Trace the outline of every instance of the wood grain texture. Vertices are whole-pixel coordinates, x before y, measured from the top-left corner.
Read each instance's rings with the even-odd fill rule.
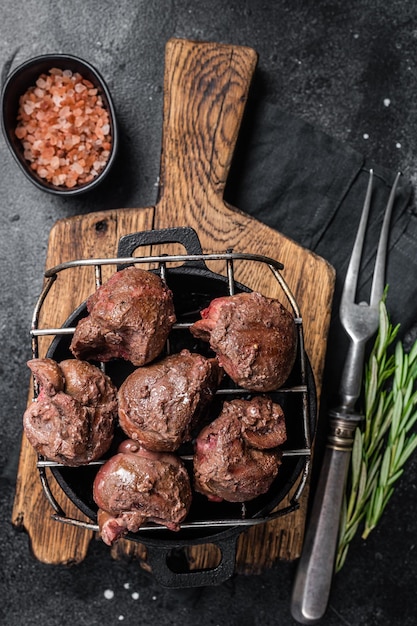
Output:
[[[321,386],[334,285],[334,270],[326,261],[275,231],[224,202],[223,193],[256,61],[256,53],[249,48],[171,39],[166,46],[164,114],[161,161],[160,193],[156,207],[118,209],[61,220],[51,229],[46,264],[48,268],[76,258],[106,258],[116,256],[119,237],[133,232],[177,226],[191,226],[198,232],[204,252],[223,252],[230,247],[237,252],[252,252],[277,259],[284,264],[283,276],[293,292],[301,311],[305,333],[305,346],[313,369],[319,398]],[[85,558],[92,533],[52,521],[50,504],[45,499],[37,474],[35,454],[23,437],[12,522],[27,529],[34,553],[39,560],[49,563],[78,562]],[[243,532],[238,541],[236,571],[243,573],[256,573],[280,559],[290,560],[299,557],[303,538],[308,489],[305,489],[298,510],[289,515]],[[95,289],[91,268],[78,268],[61,273],[49,294],[42,312],[41,326],[57,327]],[[272,275],[253,264],[244,263],[236,267],[236,277],[251,288],[273,297],[282,297],[281,291]],[[187,554],[191,569],[205,568],[217,564],[218,552],[208,545],[188,547]],[[137,559],[147,570],[146,550],[142,544],[122,541],[112,549],[113,558]],[[68,515],[82,520],[82,514],[59,492],[60,502]],[[41,355],[46,351],[50,338],[40,340]],[[168,253],[178,252],[178,246],[165,246]],[[224,271],[216,263],[210,269]],[[104,278],[115,269],[107,268]],[[148,254],[152,250],[144,249],[140,254]]]

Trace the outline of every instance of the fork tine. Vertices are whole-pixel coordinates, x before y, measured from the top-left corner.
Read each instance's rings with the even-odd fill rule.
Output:
[[[373,181],[373,170],[370,168],[368,185],[362,211],[359,225],[351,255],[348,268],[345,279],[342,297],[342,301],[350,302],[354,302],[355,298],[363,246],[369,213],[371,201]]]
[[[398,172],[392,187],[385,211],[381,232],[378,244],[373,280],[371,289],[370,304],[371,307],[377,307],[382,297],[385,285],[385,274],[386,256],[388,244],[388,238],[391,216],[394,203],[397,186],[402,172]]]

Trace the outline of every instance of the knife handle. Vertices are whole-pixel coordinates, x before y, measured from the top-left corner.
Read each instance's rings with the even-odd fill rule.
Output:
[[[345,484],[353,443],[355,429],[360,419],[360,415],[343,413],[336,410],[330,413],[330,428],[317,488],[302,551],[295,578],[291,602],[291,612],[294,619],[303,624],[311,624],[320,620],[326,610],[330,593],[339,531],[340,519]]]

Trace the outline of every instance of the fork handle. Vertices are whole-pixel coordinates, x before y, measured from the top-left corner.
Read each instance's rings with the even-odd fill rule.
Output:
[[[337,410],[330,412],[330,430],[327,441],[321,470],[310,519],[304,541],[304,545],[296,573],[291,600],[291,610],[293,618],[303,624],[311,624],[317,622],[325,614],[331,589],[344,489],[353,443],[355,429],[360,419],[359,415],[346,413]]]

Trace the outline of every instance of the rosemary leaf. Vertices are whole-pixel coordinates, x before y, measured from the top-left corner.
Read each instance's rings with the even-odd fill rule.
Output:
[[[391,485],[395,483],[402,474],[404,470],[402,469],[398,470],[398,471],[391,475],[388,481],[387,485]]]
[[[400,422],[402,414],[403,404],[403,400],[402,396],[399,392],[396,396],[394,403],[394,408],[392,416],[391,425],[389,436],[390,440],[395,440],[399,435]]]
[[[379,398],[377,407],[371,415],[373,415],[373,419],[369,421],[371,434],[367,441],[366,450],[368,458],[375,453],[385,434],[388,430],[392,419],[392,413],[391,406],[392,400],[391,396],[387,396],[386,392],[381,392]]]
[[[380,473],[380,478],[379,482],[383,485],[386,484],[389,476],[389,473],[391,461],[391,448],[387,447],[385,450],[382,461]]]
[[[336,572],[340,571],[345,563],[349,547],[349,546],[348,542],[347,544],[343,544],[339,549],[339,551],[337,557],[336,565],[335,570]]]
[[[412,347],[409,353],[409,356],[410,362],[416,362],[417,364],[417,341]]]
[[[396,347],[395,354],[395,361],[396,365],[394,377],[394,383],[399,390],[402,387],[403,367],[403,360],[404,356],[402,346],[399,342]]]
[[[404,429],[399,433],[398,440],[392,444],[392,467],[395,468],[402,465],[399,462],[404,450],[405,440],[405,433]]]
[[[401,467],[408,459],[417,447],[417,437],[414,433],[409,439],[407,445],[403,451],[401,456],[398,462],[398,466]]]

